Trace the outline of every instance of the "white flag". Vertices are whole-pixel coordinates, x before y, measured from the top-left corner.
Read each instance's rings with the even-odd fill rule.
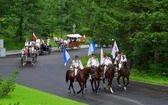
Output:
[[[115,41],[113,46],[111,54],[113,57],[114,60],[115,58],[116,52],[118,52],[119,51],[116,41]]]
[[[103,49],[101,46],[101,51],[100,55],[101,53],[100,58],[100,64],[102,65],[104,60],[104,56]]]

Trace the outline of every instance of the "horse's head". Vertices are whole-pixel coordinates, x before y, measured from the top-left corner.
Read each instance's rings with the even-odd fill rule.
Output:
[[[87,68],[84,68],[81,70],[88,74],[91,73],[92,68],[90,67],[85,67]]]
[[[118,74],[117,66],[114,66],[110,65],[109,64],[108,69],[111,71],[112,75],[117,76]]]
[[[97,70],[100,72],[103,72],[104,70],[105,65],[103,64],[101,65],[99,65]]]
[[[123,67],[128,69],[132,68],[131,67],[130,63],[126,62],[123,62]]]

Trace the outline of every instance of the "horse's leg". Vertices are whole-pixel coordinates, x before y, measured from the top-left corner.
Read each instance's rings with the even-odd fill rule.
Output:
[[[73,84],[74,80],[71,81],[71,86],[73,90],[74,95],[76,92],[75,92]]]
[[[84,86],[85,84],[85,91],[87,91],[87,85],[86,87],[87,82],[86,80]]]
[[[95,90],[96,94],[97,95],[98,95],[98,91],[100,84],[100,80],[98,80],[98,84]]]
[[[119,75],[117,78],[118,85],[121,89],[120,78],[122,76]]]
[[[84,89],[85,82],[83,82],[82,87],[82,96],[84,96],[84,91],[83,93]]]
[[[129,83],[129,77],[127,77],[127,82],[125,86],[124,85],[124,90],[127,91],[127,86]]]
[[[97,86],[96,79],[94,82],[94,87],[95,85],[94,89],[95,88],[94,90],[96,90]]]
[[[91,83],[92,91],[94,91],[93,84],[93,80],[92,78]]]
[[[68,90],[68,93],[71,93],[70,89],[71,85],[71,82],[70,82]]]
[[[113,78],[109,80],[109,87],[112,94],[114,93],[112,87],[112,82]]]
[[[127,81],[126,88],[129,83],[129,75],[127,78]]]
[[[122,76],[123,80],[124,90],[126,91],[127,90],[126,87],[125,82],[125,78],[123,77]]]
[[[80,86],[81,89],[76,93],[79,94],[82,90],[82,86],[81,82],[78,82]]]
[[[107,87],[105,81],[105,77],[103,80],[104,89],[107,90]]]

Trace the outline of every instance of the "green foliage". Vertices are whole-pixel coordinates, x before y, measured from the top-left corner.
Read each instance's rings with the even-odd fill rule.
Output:
[[[82,103],[72,100],[62,97],[51,94],[44,92],[43,92],[39,90],[30,88],[17,84],[16,83],[16,87],[15,89],[12,93],[12,94],[9,95],[0,99],[0,105],[9,105],[9,102],[12,105],[19,105],[17,104],[22,105],[87,105],[84,103]]]
[[[12,104],[11,103],[8,105],[19,105],[19,102]]]
[[[6,96],[12,92],[13,90],[14,92],[15,86],[15,82],[17,78],[17,76],[19,73],[19,72],[15,70],[16,71],[12,71],[14,72],[8,76],[9,77],[3,80],[0,75],[0,98]]]
[[[166,77],[153,75],[149,74],[144,70],[140,71],[137,69],[132,69],[130,75],[130,79],[133,80],[134,80],[147,83],[154,84],[163,85],[167,86],[168,84],[168,78]]]
[[[168,60],[167,58],[168,56],[167,52],[168,52],[167,46],[168,42],[168,20],[168,10],[167,8],[168,0],[144,0],[140,2],[137,0],[73,0],[24,0],[20,1],[14,0],[0,1],[0,11],[2,11],[0,15],[0,34],[7,36],[15,36],[22,40],[26,37],[23,36],[32,36],[33,31],[38,37],[44,37],[48,36],[52,37],[55,36],[59,37],[61,32],[61,25],[64,33],[72,33],[72,26],[75,22],[76,26],[76,33],[77,33],[91,37],[95,43],[101,45],[99,46],[105,45],[107,46],[111,44],[111,39],[116,40],[120,50],[124,50],[129,59],[134,59],[134,67],[140,69],[149,69],[151,63],[155,65],[164,65],[164,69],[168,68],[167,64]],[[149,61],[151,62],[149,65]]]

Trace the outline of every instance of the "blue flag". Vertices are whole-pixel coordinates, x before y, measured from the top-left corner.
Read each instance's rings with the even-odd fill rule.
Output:
[[[70,56],[66,50],[66,48],[64,48],[63,53],[63,62],[66,67],[66,64],[68,61],[70,57]]]
[[[90,38],[90,42],[88,52],[88,56],[94,52],[96,52],[96,48],[92,40]]]

